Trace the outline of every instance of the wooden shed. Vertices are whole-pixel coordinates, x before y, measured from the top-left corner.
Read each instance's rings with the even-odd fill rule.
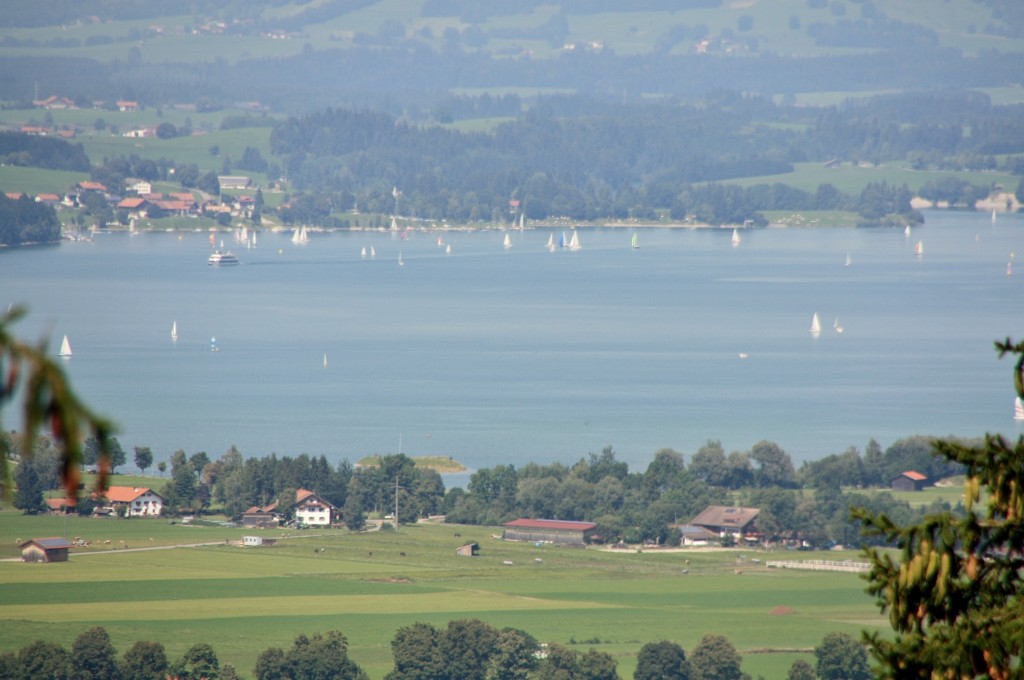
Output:
[[[903,472],[892,480],[891,485],[891,489],[895,491],[920,491],[926,483],[927,478],[924,474],[911,470]]]
[[[596,528],[596,524],[588,522],[539,519],[518,519],[503,524],[504,530],[503,539],[520,541],[543,542],[565,545],[585,545],[591,533]]]
[[[474,557],[479,555],[479,547],[478,543],[474,542],[472,543],[468,543],[461,546],[456,549],[456,554],[459,556],[463,556]]]
[[[50,537],[52,538],[35,538],[25,542],[19,546],[22,550],[22,560],[26,562],[68,562],[70,543],[65,538]]]

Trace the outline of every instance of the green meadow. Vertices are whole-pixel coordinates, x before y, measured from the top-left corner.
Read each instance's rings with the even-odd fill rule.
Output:
[[[350,639],[352,657],[376,680],[391,670],[390,641],[398,628],[420,620],[441,627],[454,618],[479,618],[499,627],[512,626],[528,631],[542,641],[570,645],[582,651],[592,647],[616,656],[621,677],[631,677],[637,652],[644,643],[669,638],[691,650],[705,632],[725,634],[744,655],[744,670],[754,676],[783,677],[796,657],[813,661],[811,651],[827,632],[887,628],[858,575],[765,568],[765,559],[858,559],[857,553],[767,553],[747,550],[670,552],[563,548],[504,542],[495,538],[501,528],[430,524],[402,527],[399,532],[263,531],[260,536],[281,538],[275,546],[247,549],[224,541],[239,541],[245,530],[218,526],[185,526],[165,520],[66,519],[59,517],[25,517],[6,510],[0,517],[2,556],[16,555],[16,538],[55,535],[79,536],[92,542],[88,549],[74,550],[69,563],[26,564],[16,560],[0,562],[0,651],[13,651],[41,637],[69,646],[78,634],[92,625],[104,625],[121,653],[136,640],[160,640],[174,658],[198,641],[210,642],[221,658],[249,677],[259,652],[271,646],[288,647],[297,634],[339,629]],[[479,557],[457,557],[455,547],[472,540],[480,545]],[[203,547],[142,550],[132,548],[189,543],[215,543]]]

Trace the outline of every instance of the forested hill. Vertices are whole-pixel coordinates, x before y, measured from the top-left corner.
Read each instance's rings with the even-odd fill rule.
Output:
[[[870,104],[821,109],[777,104],[768,99],[718,91],[694,106],[672,101],[624,104],[602,98],[563,95],[540,98],[529,110],[487,132],[462,132],[433,125],[419,127],[382,112],[333,109],[285,120],[273,129],[269,146],[298,190],[333,193],[332,202],[387,213],[393,208],[392,189],[401,189],[404,214],[457,220],[500,219],[509,199],[519,200],[529,220],[563,215],[580,220],[650,216],[662,209],[678,219],[691,214],[708,223],[760,222],[756,211],[783,209],[855,210],[873,219],[888,212],[909,213],[909,194],[897,198],[888,188],[882,192],[905,207],[890,212],[863,205],[875,199],[841,195],[829,182],[826,164],[833,159],[874,162],[915,159],[921,167],[995,168],[997,163],[1019,164],[1012,155],[1024,151],[1022,119],[1016,107],[993,107],[985,97],[968,92],[940,92],[878,98],[878,108]],[[795,162],[822,163],[821,188],[815,193],[788,187],[714,187],[707,184],[731,178],[787,173]],[[315,214],[290,215],[298,221],[317,221]],[[960,186],[953,202],[969,199]],[[992,187],[979,187],[977,199],[987,196]],[[470,105],[452,98],[452,109]]]

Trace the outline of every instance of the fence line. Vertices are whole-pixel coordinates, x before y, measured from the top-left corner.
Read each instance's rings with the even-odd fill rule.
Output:
[[[812,560],[804,561],[767,561],[766,566],[770,568],[782,568],[824,571],[856,572],[860,573],[869,571],[871,564],[864,562],[840,561]]]

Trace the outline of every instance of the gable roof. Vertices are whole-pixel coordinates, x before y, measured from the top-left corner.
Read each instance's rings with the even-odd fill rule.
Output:
[[[691,520],[689,524],[707,527],[725,527],[741,529],[750,524],[759,515],[760,509],[751,508],[711,505]]]
[[[144,487],[116,486],[110,486],[104,495],[108,501],[129,503],[149,492],[159,497],[160,495],[148,488]]]
[[[71,543],[65,539],[60,537],[49,537],[45,538],[34,538],[24,542],[19,545],[21,549],[33,544],[37,545],[45,550],[68,548],[72,547]]]
[[[318,502],[329,507],[330,508],[335,509],[334,505],[315,492],[304,489],[298,489],[296,492],[296,500],[294,506],[299,506],[305,504],[307,501],[312,502]]]
[[[896,478],[905,477],[915,481],[925,481],[927,478],[927,476],[923,474],[912,470],[901,472],[901,474]]]
[[[540,519],[517,519],[503,524],[502,526],[508,527],[565,530],[586,531],[594,529],[597,525],[591,522],[571,521]]]

